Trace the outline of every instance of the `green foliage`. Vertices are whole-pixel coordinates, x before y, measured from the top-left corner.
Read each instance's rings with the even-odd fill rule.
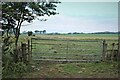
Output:
[[[32,31],[28,31],[28,36],[30,36],[34,33]]]
[[[2,6],[2,18],[3,22],[2,23],[4,31],[5,29],[8,37],[8,34],[11,34],[8,32],[12,31],[14,34],[16,39],[15,41],[15,45],[17,48],[17,45],[20,33],[20,29],[23,22],[26,21],[30,23],[31,22],[35,19],[39,17],[40,16],[48,15],[48,16],[57,14],[56,11],[56,9],[54,8],[58,7],[54,4],[59,3],[59,1],[55,1],[57,2],[4,2]],[[46,21],[45,19],[44,21]]]
[[[11,78],[16,77],[22,77],[25,72],[27,72],[27,65],[22,62],[17,62],[19,63],[12,63],[4,67],[3,68],[3,77],[13,77]]]
[[[48,15],[48,16],[57,14],[55,11],[57,10],[54,8],[58,7],[53,3],[55,2],[48,2],[50,3],[44,2],[29,2],[31,3],[27,2],[4,2],[2,6],[2,16],[3,24],[2,22],[3,26],[3,29],[11,29],[12,27],[12,29],[16,28],[19,32],[19,30],[21,26],[22,22],[26,21],[28,22],[32,22],[32,20],[33,20],[39,16],[41,16]],[[16,25],[18,26],[15,26]]]
[[[13,73],[15,73],[21,74],[27,71],[27,68],[25,64],[21,62],[16,63],[18,64],[14,64],[14,66],[13,70],[14,68]]]
[[[3,69],[2,70],[3,74],[3,78],[7,77],[11,78],[10,77],[14,78],[12,77],[22,77],[25,72],[27,72],[28,66],[29,65],[24,64],[26,63],[20,62],[21,61],[15,63],[15,58],[17,57],[14,57],[15,53],[13,50],[15,49],[15,46],[13,45],[14,41],[14,37],[13,39],[12,36],[6,37],[8,36],[4,36],[3,40],[3,44],[4,42],[2,49],[3,47],[2,61],[2,65]]]
[[[4,29],[3,48],[3,74],[6,75],[13,73],[14,74],[20,74],[20,75],[26,71],[26,65],[18,60],[17,61],[19,62],[17,62],[14,60],[19,58],[15,57],[19,55],[17,53],[18,47],[18,42],[20,33],[20,29],[23,22],[26,21],[30,23],[31,22],[35,19],[40,16],[48,15],[48,16],[57,14],[55,8],[58,6],[54,5],[58,2],[48,2],[50,3],[44,2],[3,2],[2,7],[2,27],[3,25],[2,29]],[[12,37],[11,35],[16,35]],[[16,44],[13,44],[14,43]]]
[[[9,37],[4,36],[3,41],[4,45],[3,43],[2,52],[3,53],[2,56],[3,66],[8,65],[8,63],[11,63],[13,59],[11,56],[12,56],[13,52],[13,47],[14,49],[13,45],[14,39],[13,38],[9,36]]]

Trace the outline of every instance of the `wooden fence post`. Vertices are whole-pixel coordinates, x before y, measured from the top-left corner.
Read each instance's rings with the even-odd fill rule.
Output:
[[[68,56],[67,58],[68,54],[68,39],[67,41],[67,47],[66,58],[66,62],[67,60]]]
[[[28,40],[28,59],[29,63],[31,60],[31,56],[30,45],[30,40]]]
[[[26,43],[22,43],[21,47],[22,45],[22,52],[23,62],[26,63],[27,61],[27,56],[26,47]]]
[[[102,57],[102,61],[105,61],[106,59],[107,46],[105,39],[103,42],[103,50]]]
[[[119,80],[120,80],[120,36],[119,34],[118,46],[118,60],[117,58],[118,62],[118,76]]]
[[[114,58],[114,51],[115,43],[113,43],[112,46],[111,57],[112,62]]]
[[[117,56],[118,54],[117,60],[120,64],[120,39],[119,37],[118,46],[118,53]]]
[[[31,39],[31,46],[30,44],[31,49],[30,52],[31,50],[31,55],[30,55],[32,59],[32,37]]]
[[[30,51],[30,57],[32,61],[32,51],[33,47],[32,49],[33,46],[32,45],[33,41],[32,43],[33,39],[31,37],[31,41],[30,48],[31,46]]]

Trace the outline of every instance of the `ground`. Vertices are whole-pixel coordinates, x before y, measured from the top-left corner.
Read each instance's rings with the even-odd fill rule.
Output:
[[[27,73],[24,77],[39,78],[117,78],[118,76],[117,68],[117,64],[116,62],[112,63],[111,62],[105,63],[106,62],[103,62],[99,63],[72,63],[58,64],[56,63],[52,64],[54,63],[35,64],[33,69],[34,69],[31,73]]]
[[[34,64],[31,64],[34,66],[32,66],[34,70],[30,73],[24,76],[24,77],[28,77],[37,78],[35,77],[42,78],[85,78],[83,77],[93,78],[97,77],[98,78],[114,78],[118,77],[117,66],[117,62],[100,62],[96,63],[98,62],[86,63],[62,63],[64,64],[59,63],[55,63],[43,62],[44,63],[33,61]],[[111,43],[118,39],[118,35],[116,34],[73,34],[69,35],[63,34],[65,35],[36,35],[35,37],[51,39],[58,39],[75,40],[105,40],[109,41],[106,43]],[[44,46],[42,46],[41,49],[42,50],[44,51]],[[38,46],[38,47],[40,51],[40,46]],[[57,48],[56,46],[53,48]],[[50,42],[48,41],[47,41],[48,43]],[[96,47],[98,46],[96,45],[95,45]],[[58,52],[60,52],[59,49]],[[51,55],[46,55],[49,56]],[[77,42],[76,44],[78,44]],[[74,45],[73,47],[75,47]],[[111,48],[110,46],[109,48]],[[71,53],[73,53],[72,51]],[[40,56],[42,56],[41,54]],[[54,54],[53,56],[55,56]],[[47,47],[46,48],[47,50]]]
[[[24,78],[87,78],[85,77],[90,78],[117,78],[118,76],[117,71],[118,67],[118,63],[114,61],[98,62],[84,63],[80,62],[76,63],[75,62],[71,63],[56,63],[37,61],[33,60],[42,56],[43,56],[42,54],[37,54],[39,55],[32,54],[32,58],[33,56],[34,58],[31,63],[30,67],[32,67],[32,69],[30,68],[28,72],[23,75]],[[26,42],[29,38],[31,41],[31,38],[39,38],[56,39],[74,40],[98,40],[102,42],[104,40],[106,40],[108,44],[109,43],[113,43],[113,42],[117,43],[118,35],[116,34],[72,34],[52,35],[37,35],[28,37],[27,35],[22,34],[21,36],[20,34],[20,38],[19,42]],[[51,53],[53,52],[55,53],[51,55],[49,54],[45,54],[44,56],[46,56],[51,57],[49,56],[55,57],[53,56],[62,57],[60,56],[65,57],[64,55],[54,55],[57,53],[63,52],[64,54],[66,49],[65,49],[61,51],[56,44],[59,44],[54,42],[52,43],[48,40],[47,42],[43,41],[43,43],[40,41],[35,41],[38,43],[42,43],[42,44],[46,43],[49,44],[54,44],[54,46],[49,47],[51,46],[40,45],[36,47],[36,49],[37,50],[33,50],[33,54],[36,51],[36,52],[40,52],[41,51],[49,53],[51,49]],[[76,45],[81,45],[81,43],[76,43],[72,42],[74,43],[70,45],[69,46],[69,50],[71,47],[71,49],[75,48],[76,50]],[[67,55],[73,59],[75,59],[79,58],[78,55],[73,56]],[[78,53],[77,49],[76,51],[71,50],[69,53],[72,54]],[[92,43],[89,44],[85,43],[90,46],[92,45],[99,48],[98,46]],[[60,45],[61,49],[66,47],[64,45]],[[90,48],[95,49],[92,47],[83,47],[86,49]],[[86,54],[86,52],[82,52],[82,54]],[[58,42],[63,44],[65,44],[62,42]],[[20,77],[18,76],[13,76],[16,77]],[[112,47],[108,47],[109,49]],[[88,53],[90,53],[89,51]],[[102,51],[102,48],[101,49]],[[53,50],[54,48],[54,51]],[[93,51],[92,52],[93,54]]]

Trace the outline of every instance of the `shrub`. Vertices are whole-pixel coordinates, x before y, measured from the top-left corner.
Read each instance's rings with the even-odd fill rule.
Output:
[[[28,31],[28,36],[32,36],[33,32],[32,31]]]
[[[19,63],[13,63],[4,67],[3,70],[3,78],[10,77],[8,78],[13,77],[11,78],[16,77],[22,78],[21,77],[25,74],[23,73],[27,72],[27,65],[22,62],[17,62]]]

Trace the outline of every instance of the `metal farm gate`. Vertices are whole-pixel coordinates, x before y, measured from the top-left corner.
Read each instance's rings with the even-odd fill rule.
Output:
[[[32,38],[31,41],[32,55],[32,59],[35,60],[46,61],[61,62],[94,62],[99,61],[101,60],[102,52],[102,41],[92,40],[76,40],[60,39],[50,39],[36,38]]]

